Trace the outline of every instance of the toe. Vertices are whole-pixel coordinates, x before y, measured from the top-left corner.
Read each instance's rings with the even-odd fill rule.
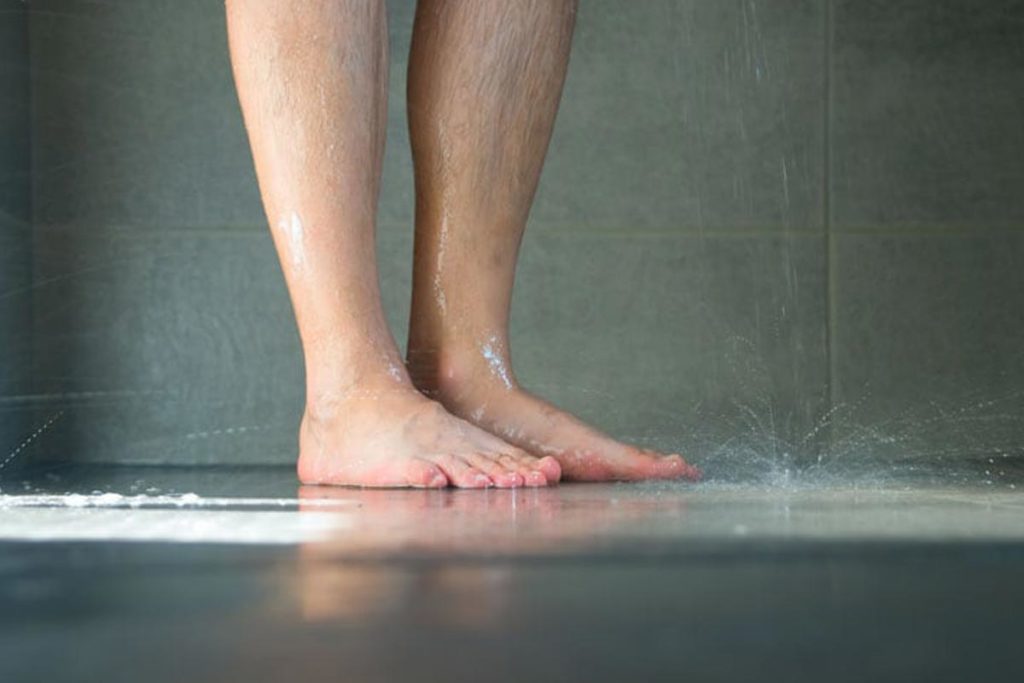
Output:
[[[550,456],[545,456],[536,461],[536,469],[542,472],[549,484],[558,483],[561,479],[562,473],[561,466],[556,459]]]
[[[440,467],[428,461],[419,459],[411,459],[405,468],[405,482],[407,486],[417,488],[443,488],[449,486],[449,480]]]
[[[655,467],[656,476],[668,479],[676,479],[683,478],[695,481],[700,478],[700,473],[698,469],[689,464],[678,454],[664,456],[655,456]]]
[[[522,486],[524,482],[523,477],[517,471],[511,470],[499,463],[498,458],[494,455],[489,455],[481,453],[475,453],[464,458],[467,462],[487,475],[496,487],[507,488]]]
[[[545,487],[548,485],[548,481],[544,473],[537,469],[527,468],[518,472],[523,478],[525,487]]]
[[[460,488],[487,488],[493,485],[491,479],[485,474],[468,463],[462,458],[451,455],[440,456],[435,461],[453,485]]]
[[[678,457],[682,461],[683,467],[682,466],[683,472],[682,477],[694,481],[698,481],[702,479],[703,475],[702,471],[697,467],[689,463],[680,455],[674,453],[674,457]]]
[[[466,471],[466,481],[472,482],[466,486],[472,488],[490,488],[494,485],[491,479],[483,472],[473,467],[468,467]]]
[[[541,473],[544,477],[546,483],[551,484],[558,483],[561,478],[561,466],[555,458],[550,456],[538,457],[524,450],[518,449],[511,455],[522,465],[528,468],[528,470]]]
[[[503,454],[499,457],[499,463],[508,469],[517,472],[523,479],[524,484],[531,487],[546,486],[548,482],[543,472],[536,468],[537,459],[529,455],[522,451],[516,451],[511,453]]]

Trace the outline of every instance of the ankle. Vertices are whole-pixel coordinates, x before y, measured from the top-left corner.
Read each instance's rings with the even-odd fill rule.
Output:
[[[332,364],[307,364],[306,414],[310,419],[328,420],[342,409],[358,401],[369,400],[379,401],[384,397],[413,393],[415,389],[404,367],[396,360],[385,356],[366,362],[336,365]]]
[[[447,404],[472,398],[476,400],[489,393],[509,391],[519,387],[512,369],[507,343],[502,336],[494,335],[485,335],[475,341],[468,343],[450,343],[427,348],[410,343],[407,365],[413,384],[422,392]]]

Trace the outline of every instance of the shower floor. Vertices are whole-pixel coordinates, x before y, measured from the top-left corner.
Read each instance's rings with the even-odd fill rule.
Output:
[[[998,482],[924,479],[867,484],[791,481],[770,486],[733,483],[566,485],[546,490],[490,491],[373,491],[298,487],[289,468],[50,467],[0,479],[0,680],[298,681],[748,680],[869,681],[1019,680],[1017,651],[1024,620],[1024,498],[1009,476]]]

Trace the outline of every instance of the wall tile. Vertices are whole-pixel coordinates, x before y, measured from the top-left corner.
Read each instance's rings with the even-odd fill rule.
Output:
[[[248,231],[194,232],[67,230],[37,228],[35,346],[37,392],[52,397],[53,410],[64,408],[64,449],[51,453],[52,457],[104,461],[229,462],[277,452],[288,443],[276,436],[290,433],[297,422],[302,372],[291,308],[268,234]]]
[[[83,3],[70,0],[37,0],[31,6],[35,167],[34,190],[36,221],[42,224],[114,225],[129,229],[261,226],[265,222],[230,69],[223,4],[206,0],[111,0],[100,3]],[[391,103],[381,213],[382,222],[412,224],[412,185],[404,107],[404,78],[414,2],[399,0],[389,3],[392,39]]]
[[[811,236],[705,237],[690,235],[639,238],[527,235],[513,312],[513,352],[522,382],[618,435],[698,455],[711,468],[716,460],[771,459],[780,464],[787,453],[794,461],[813,458],[820,443],[815,428],[827,408],[823,239]]]
[[[680,231],[739,229],[763,231],[821,231],[823,199],[824,41],[824,3],[807,0],[739,1],[727,0],[660,0],[630,3],[606,0],[582,2],[562,108],[534,214],[539,223],[559,226]]]
[[[997,458],[1009,450],[1019,454],[1024,432],[1024,322],[1024,269],[1020,268],[1024,247],[1024,232],[979,232],[954,235],[842,235],[837,238],[834,382],[839,413],[850,417],[843,434],[876,432],[890,441],[874,439],[871,446],[888,450],[893,457],[983,456]]]
[[[30,161],[29,136],[27,15],[23,4],[14,0],[0,0],[0,468],[31,432],[32,423],[27,404],[23,397],[30,389],[28,370],[31,350],[31,296]]]
[[[984,225],[1014,228],[1024,225],[1024,125],[1024,59],[1021,48],[1024,31],[1024,1],[1000,0],[980,3],[969,0],[907,0],[895,3],[870,0],[835,0],[832,214],[836,228],[965,227]]]

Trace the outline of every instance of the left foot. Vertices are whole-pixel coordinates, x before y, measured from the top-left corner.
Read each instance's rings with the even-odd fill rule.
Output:
[[[414,382],[420,390],[442,403],[449,412],[538,457],[553,456],[561,466],[563,480],[588,481],[633,481],[651,479],[699,479],[701,473],[677,454],[664,454],[620,442],[518,386],[507,363],[507,356],[496,342],[481,345],[481,350],[454,362],[450,358],[432,368],[416,367],[417,363],[409,363]]]

